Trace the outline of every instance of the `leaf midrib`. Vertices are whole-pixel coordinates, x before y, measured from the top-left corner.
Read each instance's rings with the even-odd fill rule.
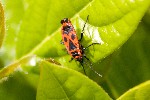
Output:
[[[43,43],[44,44],[49,40],[52,38],[54,37],[52,36],[55,36],[57,32],[59,32],[61,29],[61,27],[59,27],[54,31],[53,30],[52,34],[46,37],[38,44],[30,51],[26,54],[28,55],[29,54],[34,54],[34,52],[40,48],[42,45],[43,47]],[[93,25],[93,26],[98,27],[102,27],[107,26],[111,24],[116,22],[121,19],[128,14],[134,11],[138,8],[140,8],[138,6],[134,8],[135,9],[130,10],[127,12],[122,15],[124,16],[120,16],[119,19],[116,20],[106,25],[98,26]],[[81,9],[74,15],[70,18],[74,19],[77,15],[78,17],[78,14],[81,12],[93,3],[95,0],[91,0],[93,1],[90,1]],[[116,5],[115,2],[114,4]],[[119,9],[117,6],[116,7]]]
[[[34,53],[34,51],[38,50],[39,46],[40,47],[45,43],[47,43],[45,42],[49,40],[54,36],[55,36],[56,33],[60,31],[61,27],[59,27],[54,31],[53,30],[52,34],[46,37],[44,38],[46,39],[42,39],[44,40],[40,42],[42,43],[40,43],[36,46],[28,53],[25,55],[30,55]],[[72,19],[76,17],[77,15],[78,17],[78,14],[88,7],[90,5],[92,5],[90,4],[96,0],[94,0],[89,2],[85,5],[85,6],[74,15],[71,17]]]

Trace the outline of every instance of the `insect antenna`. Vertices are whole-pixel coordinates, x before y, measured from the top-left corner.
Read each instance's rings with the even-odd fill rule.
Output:
[[[81,65],[84,71],[84,74],[87,75],[86,73],[82,62],[80,62]]]
[[[101,77],[103,76],[96,71],[94,69],[92,66],[92,64],[90,60],[89,61],[89,57],[88,59],[85,55],[84,57],[90,62],[90,67],[88,64],[84,62],[91,70],[99,76]]]
[[[84,25],[82,31],[82,33],[84,33],[84,29],[88,20],[89,16],[88,14],[85,24],[84,22]]]
[[[84,32],[84,29],[88,20],[89,16],[88,14],[85,24],[84,22],[84,24],[81,34],[81,36],[79,40],[80,42],[82,40]]]

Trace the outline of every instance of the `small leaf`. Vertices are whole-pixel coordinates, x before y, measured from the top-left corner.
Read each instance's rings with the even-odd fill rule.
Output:
[[[5,33],[5,27],[4,14],[3,6],[2,5],[0,1],[0,48],[1,48],[3,40]]]
[[[111,98],[106,94],[102,88],[97,85],[97,84],[81,74],[81,73],[75,71],[67,68],[61,67],[57,65],[49,63],[45,61],[42,61],[40,66],[41,68],[41,70],[39,84],[37,91],[37,100],[47,100],[51,99],[56,100],[93,100],[110,100]]]
[[[145,82],[131,89],[124,94],[116,100],[150,100],[150,81],[146,81],[148,82]]]

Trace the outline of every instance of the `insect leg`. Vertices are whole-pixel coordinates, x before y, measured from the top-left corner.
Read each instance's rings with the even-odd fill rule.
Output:
[[[70,62],[75,58],[72,58],[68,61]]]
[[[78,40],[81,41],[83,37],[84,29],[89,17],[89,15],[88,15],[85,23],[82,30],[80,39]]]
[[[86,74],[86,73],[82,62],[80,62],[81,65],[84,71],[85,76]],[[68,62],[70,62],[75,58],[70,58],[72,59]]]
[[[64,43],[61,39],[60,44],[63,44],[64,46]]]
[[[99,43],[93,43],[89,45],[86,47],[82,49],[85,50],[91,46],[97,44],[101,44]]]

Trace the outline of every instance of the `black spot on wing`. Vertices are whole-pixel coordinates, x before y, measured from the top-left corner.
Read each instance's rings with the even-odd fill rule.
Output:
[[[73,40],[75,39],[75,35],[73,33],[71,36],[72,41]]]
[[[67,38],[65,37],[64,36],[64,41],[67,42]]]
[[[77,48],[76,47],[70,39],[69,41],[69,50],[73,50]]]

